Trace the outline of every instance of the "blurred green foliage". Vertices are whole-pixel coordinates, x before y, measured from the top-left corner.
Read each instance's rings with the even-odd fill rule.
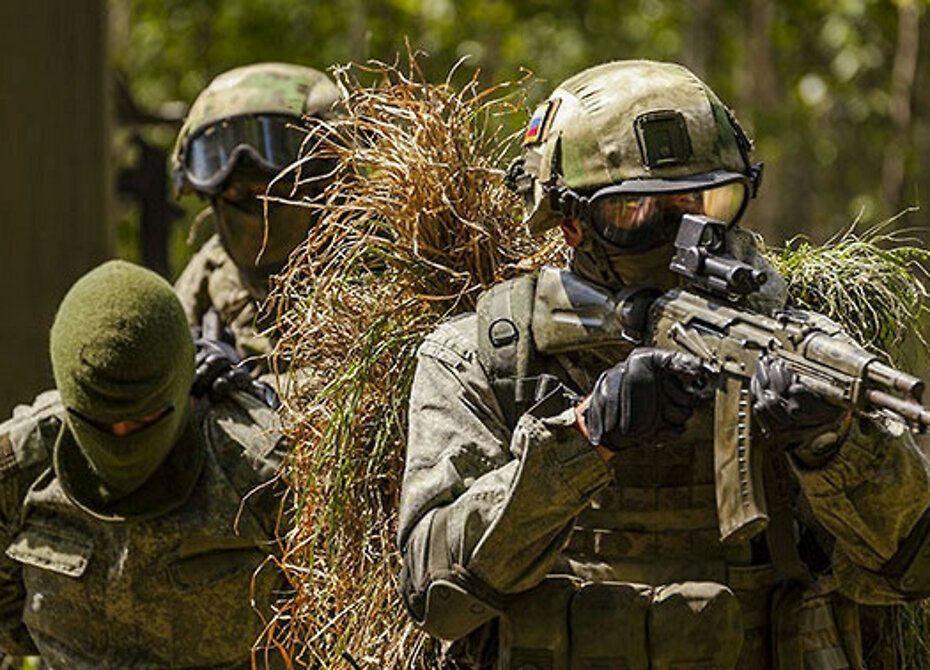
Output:
[[[291,61],[326,69],[333,64],[372,59],[391,61],[406,53],[405,41],[428,54],[422,65],[431,82],[443,80],[457,61],[464,58],[457,75],[464,79],[480,69],[482,84],[516,79],[526,67],[537,77],[529,89],[531,103],[544,97],[559,81],[586,67],[610,59],[644,58],[682,62],[704,78],[733,109],[756,142],[756,159],[767,163],[761,196],[745,220],[776,245],[802,231],[821,241],[856,218],[872,223],[921,202],[921,194],[930,191],[930,168],[918,159],[930,152],[930,50],[919,48],[927,27],[927,0],[627,0],[580,0],[570,3],[547,0],[486,0],[478,3],[447,0],[348,0],[338,3],[303,0],[110,0],[113,60],[141,107],[155,110],[171,100],[189,103],[214,75],[232,67],[261,60]],[[154,131],[156,141],[170,147],[173,129]],[[904,224],[920,226],[925,214],[920,211]]]

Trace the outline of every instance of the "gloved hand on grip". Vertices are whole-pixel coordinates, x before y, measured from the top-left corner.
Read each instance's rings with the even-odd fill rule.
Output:
[[[638,348],[633,350],[627,359],[602,373],[595,385],[583,415],[590,443],[614,451],[654,438],[682,432],[695,407],[705,395],[702,391],[702,369],[699,360],[684,353],[652,348]]]
[[[196,397],[208,396],[213,402],[219,402],[236,390],[244,391],[263,402],[275,410],[281,403],[274,390],[268,385],[252,378],[235,348],[226,342],[200,338],[195,341],[195,375],[191,393]]]
[[[753,416],[763,435],[787,449],[794,450],[803,461],[821,461],[833,454],[839,446],[849,412],[844,408],[833,405],[800,383],[798,376],[785,361],[775,358],[762,358],[749,384],[753,400]]]

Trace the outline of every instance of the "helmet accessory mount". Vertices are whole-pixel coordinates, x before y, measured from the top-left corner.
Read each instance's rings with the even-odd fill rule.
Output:
[[[651,169],[686,164],[692,155],[692,146],[685,119],[680,112],[673,110],[661,110],[647,112],[636,117],[634,123],[635,133],[643,164]]]

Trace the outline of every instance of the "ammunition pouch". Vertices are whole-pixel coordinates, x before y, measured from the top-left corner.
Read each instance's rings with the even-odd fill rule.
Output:
[[[528,670],[569,670],[570,632],[568,614],[571,602],[580,585],[577,581],[570,578],[547,578],[538,586],[513,598],[509,603],[499,625],[499,667]]]
[[[657,587],[650,612],[649,631],[652,670],[675,670],[679,668],[724,670],[737,667],[743,639],[743,630],[741,612],[735,596],[726,586],[711,582],[688,582]]]
[[[651,587],[634,584],[612,582],[586,583],[579,591],[571,604],[569,625],[571,630],[571,668],[622,668],[632,670],[647,670],[649,666],[649,654],[648,625],[651,596]]]
[[[735,596],[725,585],[709,582],[689,582],[658,587],[620,582],[586,582],[566,577],[551,577],[534,589],[515,597],[508,605],[500,624],[500,668],[528,670],[673,670],[687,668],[697,670],[729,670],[737,667],[743,636],[741,613]]]
[[[775,592],[772,603],[774,642],[772,670],[863,670],[861,637],[857,605],[836,593],[823,594],[805,586],[788,582]]]

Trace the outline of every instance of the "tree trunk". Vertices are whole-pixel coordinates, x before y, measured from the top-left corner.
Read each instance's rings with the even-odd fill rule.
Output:
[[[898,0],[898,33],[892,75],[889,117],[891,124],[891,136],[885,150],[882,175],[882,194],[885,206],[891,214],[898,212],[905,206],[904,181],[906,161],[910,154],[911,134],[911,106],[918,61],[920,13],[916,0]]]
[[[764,134],[773,135],[776,131],[772,126],[777,120],[776,112],[779,108],[778,80],[772,59],[772,44],[771,37],[776,5],[772,0],[750,0],[743,5],[742,19],[744,27],[743,32],[742,59],[738,61],[736,77],[739,102],[736,111],[737,115],[746,126],[751,136]],[[747,213],[747,225],[775,242],[780,240],[774,238],[780,234],[775,225],[782,213],[779,203],[784,182],[782,165],[770,162],[766,167],[761,197],[752,203]],[[754,160],[761,161],[767,157],[759,154],[757,145]]]

